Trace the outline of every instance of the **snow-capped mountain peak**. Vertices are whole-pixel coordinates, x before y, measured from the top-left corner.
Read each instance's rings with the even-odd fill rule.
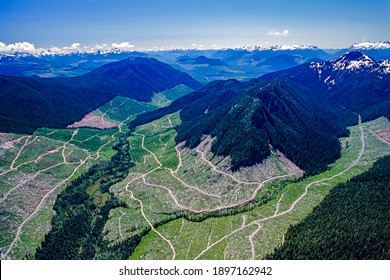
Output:
[[[334,70],[358,70],[373,67],[376,63],[377,62],[367,55],[359,51],[355,51],[353,52],[349,52],[335,59],[330,61],[332,64]]]
[[[332,87],[339,83],[340,79],[347,79],[351,77],[350,75],[361,74],[365,75],[371,73],[379,75],[379,77],[390,74],[390,60],[385,60],[378,62],[369,56],[362,52],[358,51],[355,51],[346,53],[335,59],[325,62],[311,62],[308,67],[318,75],[318,79],[331,88]]]
[[[319,50],[319,48],[313,45],[275,45],[277,46],[272,46],[271,49],[275,51],[284,50]]]
[[[318,50],[320,49],[316,46],[312,45],[274,45],[272,46],[265,47],[259,46],[247,46],[239,48],[237,49],[241,49],[249,51],[270,51],[268,50],[277,51],[284,51],[303,50]]]

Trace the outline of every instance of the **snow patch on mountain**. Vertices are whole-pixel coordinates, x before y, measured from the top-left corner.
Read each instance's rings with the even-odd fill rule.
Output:
[[[334,60],[329,61],[332,63],[334,71],[335,70],[360,70],[365,68],[369,68],[373,67],[376,63],[377,62],[365,54],[360,52],[349,52],[345,54]]]
[[[382,49],[390,49],[390,42],[388,41],[372,42],[366,41],[364,42],[356,43],[351,46],[350,49],[355,50],[365,50]]]
[[[321,76],[323,68],[325,65],[325,63],[323,62],[311,62],[309,65],[309,67],[315,71],[317,73],[319,81],[321,80]]]
[[[282,50],[319,50],[319,48],[313,45],[290,45],[292,46],[286,45],[277,45],[270,48],[275,51]]]
[[[379,63],[379,67],[378,71],[383,74],[390,74],[390,60],[384,60]]]
[[[311,62],[308,67],[313,70],[318,76],[319,81],[323,81],[324,83],[330,87],[335,85],[339,78],[342,77],[340,74],[345,73],[375,73],[379,74],[379,79],[383,75],[390,74],[390,60],[385,60],[378,62],[373,59],[367,55],[359,51],[355,51],[353,52],[349,52],[333,60],[326,62]]]
[[[325,66],[325,62],[310,62],[309,67],[312,69],[321,69]]]
[[[320,81],[322,80],[322,75],[325,71],[326,74],[331,66],[326,62],[310,62],[309,67],[310,68],[314,70],[317,74]]]
[[[335,80],[330,78],[332,77],[330,76],[328,76],[324,81],[325,84],[331,85],[335,85]]]
[[[241,48],[237,48],[240,49],[250,51],[270,51],[268,50],[277,51],[297,50],[318,50],[320,49],[316,46],[312,45],[276,45],[267,47],[257,46],[246,46]]]

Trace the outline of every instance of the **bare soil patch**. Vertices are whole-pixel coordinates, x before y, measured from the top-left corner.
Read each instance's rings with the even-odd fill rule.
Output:
[[[83,119],[70,125],[68,125],[68,128],[89,127],[93,128],[108,129],[118,127],[118,124],[115,123],[111,121],[109,121],[98,115],[93,112],[90,113],[83,117]]]
[[[381,138],[385,140],[390,142],[390,128],[386,128],[386,129],[375,131],[376,134]]]

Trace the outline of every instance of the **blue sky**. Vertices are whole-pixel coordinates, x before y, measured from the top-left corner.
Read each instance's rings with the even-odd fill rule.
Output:
[[[304,44],[313,44],[323,48],[335,48],[346,47],[365,38],[371,41],[390,40],[390,0],[359,0],[351,1],[329,0],[297,0],[293,1],[281,0],[226,0],[222,1],[210,0],[196,0],[191,1],[181,0],[107,0],[103,1],[91,0],[55,0],[13,0],[0,2],[0,42],[7,44],[24,41],[33,43],[36,47],[67,46],[75,42],[85,45],[105,44],[129,42],[137,48],[150,48],[231,47],[247,45]]]

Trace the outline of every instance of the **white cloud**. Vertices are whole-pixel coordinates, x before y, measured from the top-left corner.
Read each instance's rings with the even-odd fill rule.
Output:
[[[97,44],[93,47],[97,50],[104,50],[108,49],[108,45],[106,44],[101,44],[103,45]]]
[[[0,53],[5,53],[22,52],[35,53],[36,51],[34,44],[32,44],[28,42],[19,42],[11,44],[8,44],[8,45],[2,42],[0,42]]]
[[[198,44],[194,43],[193,42],[192,47],[197,49],[200,50],[204,48],[204,45],[202,44]]]
[[[115,48],[117,48],[123,50],[130,50],[134,48],[136,46],[134,45],[129,42],[122,42],[120,43],[112,43],[112,47]]]
[[[282,31],[270,31],[268,32],[268,36],[277,37],[284,37],[288,36],[289,32],[290,31],[286,29]]]
[[[55,47],[53,46],[48,49],[41,48],[36,51],[40,54],[69,54],[78,51],[82,52],[83,51],[87,51],[91,48],[83,47],[79,44],[81,43],[73,43],[69,46],[59,47]]]
[[[71,43],[71,48],[75,49],[79,49],[80,45],[80,43],[73,43],[72,45]]]

